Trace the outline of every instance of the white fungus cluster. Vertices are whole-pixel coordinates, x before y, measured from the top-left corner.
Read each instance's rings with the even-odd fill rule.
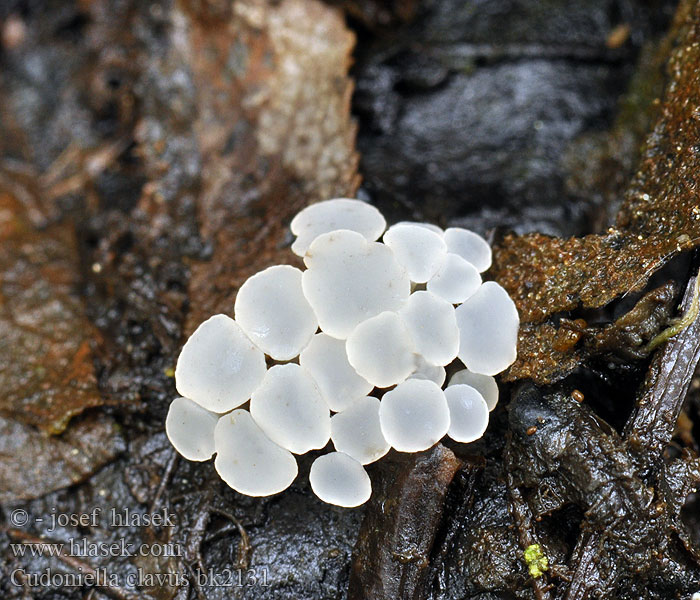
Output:
[[[363,466],[378,460],[391,449],[411,453],[428,449],[446,435],[459,442],[470,443],[483,435],[499,396],[494,376],[515,361],[519,318],[514,304],[504,289],[494,282],[482,282],[480,274],[491,266],[491,249],[483,237],[461,228],[442,229],[430,224],[401,222],[386,230],[386,221],[376,208],[357,200],[335,199],[309,206],[296,216],[290,226],[296,237],[291,249],[304,260],[306,271],[288,265],[272,266],[249,278],[240,288],[233,308],[235,319],[219,313],[202,323],[183,346],[174,375],[179,396],[172,402],[166,421],[166,433],[179,454],[192,461],[206,461],[216,454],[215,467],[222,479],[237,492],[252,496],[267,496],[285,490],[298,475],[295,455],[324,448],[331,440],[336,450],[315,459],[309,474],[311,487],[319,498],[334,505],[350,507],[362,504],[371,496],[371,482]],[[467,368],[454,373],[445,389],[446,369],[458,358]]]

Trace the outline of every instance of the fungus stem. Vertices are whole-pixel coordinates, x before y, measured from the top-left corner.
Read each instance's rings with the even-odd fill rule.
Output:
[[[700,311],[700,272],[695,279],[693,295],[690,306],[684,315],[677,319],[671,320],[671,326],[662,331],[649,342],[645,349],[648,353],[657,347],[682,331],[695,321]]]

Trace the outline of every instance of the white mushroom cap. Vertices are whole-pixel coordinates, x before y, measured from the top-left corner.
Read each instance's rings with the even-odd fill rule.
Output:
[[[296,461],[292,454],[271,441],[255,423],[247,410],[239,409],[220,417],[214,431],[214,439],[216,451],[215,468],[222,479],[237,492],[250,496],[266,496],[278,493],[290,486],[297,474],[298,470]]]
[[[474,265],[479,272],[484,272],[491,266],[492,258],[492,250],[488,243],[479,235],[471,231],[459,227],[445,229],[444,239],[447,245],[448,252],[459,255],[469,262]]]
[[[343,507],[356,507],[366,502],[371,496],[371,482],[366,472],[361,464],[353,458],[341,452],[331,452],[317,458],[312,464],[309,475],[310,486],[319,499],[327,503]]]
[[[446,371],[444,367],[430,364],[420,355],[416,355],[416,367],[413,373],[409,377],[409,379],[425,379],[433,382],[442,387],[446,377]]]
[[[460,331],[460,347],[458,356],[470,371],[487,375],[494,375],[502,371],[514,362],[517,355],[517,343],[519,323],[518,313],[514,303],[505,290],[496,282],[486,282],[463,304],[456,309],[457,320]]]
[[[266,369],[264,354],[254,345],[235,321],[226,315],[220,314],[212,317],[202,323],[188,339],[179,356],[175,371],[175,384],[179,394],[192,400],[207,410],[219,413],[227,412],[246,402],[262,380]]]
[[[309,206],[298,213],[291,222],[291,230],[297,237],[291,248],[294,253],[303,257],[311,243],[320,235],[326,233],[342,229],[354,231],[362,235],[369,241],[374,241],[378,239],[386,227],[386,221],[379,211],[374,207],[360,200],[340,198],[316,203]]]
[[[187,398],[178,397],[171,402],[165,422],[166,435],[176,450],[185,458],[192,461],[205,461],[211,458],[215,452],[214,443],[214,429],[218,420],[219,416],[203,408]]]
[[[285,361],[294,358],[308,344],[319,326],[314,312],[304,295],[302,289],[302,271],[286,264],[270,267],[252,276],[241,287],[235,300],[235,319],[244,331],[256,345],[275,360]]]
[[[481,277],[476,268],[462,257],[448,252],[442,264],[435,275],[427,283],[427,290],[453,304],[457,304],[463,302],[476,292],[481,284]]]
[[[455,314],[455,309],[451,303],[428,291],[415,291],[408,299],[398,313],[405,323],[414,342],[417,351],[429,364],[443,366],[448,364],[456,358],[459,347],[459,331]]]
[[[398,309],[410,293],[410,281],[406,272],[397,262],[393,252],[384,244],[368,241],[356,232],[342,230],[320,235],[311,245],[304,259],[308,270],[303,273],[302,280],[304,294],[315,311],[322,330],[333,337],[345,339],[359,323],[382,312]]]
[[[424,450],[434,445],[446,434],[450,426],[450,414],[445,394],[434,382],[420,379],[409,379],[384,395],[381,401],[379,412],[381,428],[385,438],[396,450],[404,452],[415,452]]]
[[[312,449],[324,448],[330,438],[330,414],[329,409],[313,379],[305,369],[295,364],[271,366],[257,390],[253,393],[250,404],[250,412],[256,423],[272,441],[296,454],[302,454]]]
[[[379,413],[380,401],[373,397],[365,397],[358,400],[348,409],[331,417],[331,438],[337,451],[347,454],[364,465],[376,461],[387,453],[390,448],[382,433],[379,421]]]
[[[495,378],[491,376],[471,372],[466,368],[455,373],[451,378],[448,385],[466,384],[476,389],[482,396],[486,402],[490,412],[496,407],[499,397],[499,390]]]
[[[415,370],[415,347],[404,321],[395,312],[384,312],[365,321],[356,327],[347,339],[346,350],[349,361],[358,374],[375,386],[382,388],[394,385],[406,379]]]
[[[445,391],[450,414],[450,426],[448,432],[449,437],[459,442],[468,443],[482,437],[488,425],[489,419],[489,411],[485,400],[477,390],[469,385],[457,384],[448,387]]]
[[[333,338],[322,332],[314,336],[308,346],[302,351],[299,359],[300,365],[308,371],[315,381],[324,399],[332,411],[337,412],[345,410],[351,406],[356,401],[367,395],[372,390],[373,385],[360,376],[350,364],[347,357],[345,341]]]
[[[431,223],[424,222],[402,221],[395,225],[413,225],[422,227],[427,229],[436,233],[442,237],[444,235],[444,231],[438,226]]]
[[[392,226],[383,236],[384,243],[393,250],[397,260],[407,271],[412,282],[425,283],[435,274],[444,260],[447,251],[447,247],[441,235],[421,225],[404,223]]]

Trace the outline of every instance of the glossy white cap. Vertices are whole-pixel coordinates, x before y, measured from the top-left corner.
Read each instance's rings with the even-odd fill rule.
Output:
[[[449,252],[459,255],[469,262],[474,265],[479,272],[484,272],[491,266],[492,260],[492,250],[488,243],[479,235],[471,231],[458,227],[445,229],[444,239]]]
[[[460,330],[460,347],[458,355],[460,359],[470,371],[487,375],[494,375],[504,370],[515,361],[517,354],[517,343],[519,324],[519,317],[514,303],[505,290],[496,282],[485,282],[478,291],[463,304],[456,309],[457,322]]]
[[[250,277],[239,289],[235,303],[235,319],[251,340],[266,354],[276,360],[285,361],[296,357],[310,341],[319,326],[314,312],[304,295],[302,289],[302,271],[286,264],[270,267]]]
[[[360,234],[369,241],[376,241],[386,229],[386,221],[379,211],[374,207],[362,201],[351,199],[339,198],[316,203],[310,205],[298,213],[291,222],[291,230],[297,237],[291,248],[294,253],[303,257],[311,244],[319,235],[342,229],[354,231]]]
[[[365,397],[356,401],[353,405],[342,412],[335,415],[331,418],[331,439],[337,451],[346,453],[364,465],[376,461],[389,451],[390,446],[383,436],[379,420],[379,413],[380,401],[373,397]]]
[[[330,504],[349,508],[358,506],[366,502],[370,498],[372,489],[369,477],[361,464],[350,456],[341,452],[331,452],[317,458],[311,466],[309,477],[310,484],[315,494],[322,500]]]
[[[367,395],[372,390],[373,385],[360,376],[350,364],[347,357],[345,341],[333,338],[324,333],[314,335],[309,345],[301,352],[299,364],[308,371],[316,383],[331,411],[337,412],[345,410],[351,406],[356,401]]]
[[[450,418],[449,409],[444,392],[432,381],[416,379],[409,379],[384,395],[381,401],[379,412],[381,428],[385,438],[394,449],[404,452],[416,452],[428,449],[439,441],[447,432],[450,426]]]
[[[412,282],[425,283],[435,274],[444,260],[448,248],[441,235],[421,225],[406,223],[401,223],[393,226],[384,234],[383,241],[394,253],[398,262],[405,268]]]
[[[346,346],[348,360],[358,374],[375,386],[382,388],[394,385],[406,379],[415,370],[415,346],[404,321],[395,312],[384,312],[359,324],[348,338]]]
[[[222,479],[237,492],[250,496],[267,496],[278,493],[289,487],[297,475],[298,469],[296,461],[293,455],[270,440],[256,424],[248,411],[239,409],[220,417],[214,431],[214,438],[216,451],[215,468]]]
[[[175,384],[179,394],[192,400],[204,408],[213,412],[221,413],[229,411],[246,402],[265,376],[266,366],[264,354],[245,334],[239,325],[228,316],[220,314],[212,317],[202,323],[188,339],[179,356],[175,371]]]
[[[250,404],[250,412],[256,423],[271,440],[280,446],[296,454],[302,454],[312,449],[324,448],[330,438],[330,411],[313,379],[305,369],[295,364],[271,366],[257,390],[253,393]]]
[[[215,452],[214,445],[214,429],[219,417],[216,413],[210,412],[194,402],[186,398],[178,397],[171,402],[165,422],[166,435],[179,454],[190,461],[205,461],[211,458]]]
[[[427,282],[426,289],[430,292],[453,304],[462,303],[477,291],[482,282],[481,277],[475,267],[463,258],[453,253],[447,253],[445,259],[435,275]]]
[[[448,386],[445,392],[450,413],[450,427],[447,434],[454,440],[463,443],[469,443],[482,437],[488,425],[489,419],[489,411],[485,400],[475,388],[462,384]]]

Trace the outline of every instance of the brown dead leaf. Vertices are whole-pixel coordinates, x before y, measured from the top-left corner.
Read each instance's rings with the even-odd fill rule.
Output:
[[[518,360],[505,376],[511,380],[528,375],[542,384],[565,374],[579,362],[573,348],[562,355],[555,347],[552,326],[542,323],[551,316],[583,307],[590,308],[600,307],[629,292],[642,290],[652,274],[679,253],[700,245],[700,55],[700,4],[686,1],[678,12],[671,36],[673,43],[667,69],[668,80],[658,119],[646,143],[639,168],[627,192],[616,226],[603,235],[590,235],[583,238],[559,239],[537,234],[507,236],[495,249],[493,275],[509,292],[516,302],[523,324],[520,336]]]
[[[62,436],[50,436],[28,425],[0,416],[0,498],[0,503],[12,502],[39,497],[54,490],[72,485],[84,480],[124,449],[124,444],[117,432],[117,427],[113,420],[101,415],[91,415],[74,423]]]
[[[187,14],[185,53],[196,81],[198,116],[194,126],[203,155],[202,190],[198,204],[202,236],[212,244],[213,252],[210,261],[193,263],[189,288],[191,308],[186,329],[191,332],[201,321],[216,312],[232,313],[235,294],[241,283],[253,273],[272,264],[298,261],[287,248],[288,224],[294,214],[309,203],[333,197],[354,195],[359,182],[357,171],[358,157],[354,148],[355,126],[350,117],[351,82],[347,76],[354,37],[346,27],[341,13],[317,1],[287,0],[278,3],[259,0],[236,2],[226,21],[212,21],[194,10]]]
[[[66,224],[52,225],[42,231],[34,229],[17,197],[0,189],[0,357],[0,386],[3,392],[0,402],[0,412],[4,417],[39,427],[46,432],[56,434],[63,431],[72,417],[91,407],[101,405],[103,401],[97,388],[90,345],[96,333],[84,313],[82,302],[77,296],[79,279],[77,251],[72,227]]]

